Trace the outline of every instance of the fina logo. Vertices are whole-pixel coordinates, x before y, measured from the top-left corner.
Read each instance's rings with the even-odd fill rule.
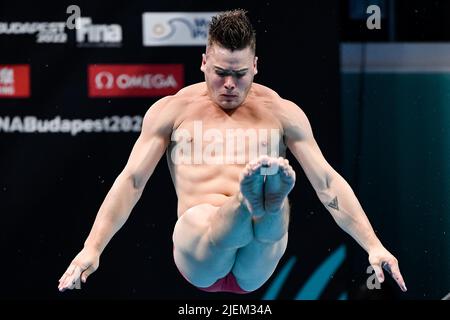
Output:
[[[101,47],[116,47],[121,45],[122,39],[122,27],[117,24],[92,24],[92,19],[89,17],[81,17],[76,19],[76,37],[77,45],[86,47],[90,46]]]
[[[201,46],[206,45],[208,29],[209,24],[212,18],[217,13],[213,12],[189,13],[172,13],[143,13],[143,40],[144,46],[172,46],[197,45]]]

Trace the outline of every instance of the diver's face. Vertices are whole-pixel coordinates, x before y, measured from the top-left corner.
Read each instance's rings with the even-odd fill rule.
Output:
[[[232,51],[215,44],[207,48],[206,54],[203,54],[201,69],[204,73],[209,95],[214,102],[224,109],[232,109],[236,108],[243,103],[253,82],[254,75],[257,74],[257,58],[249,47],[241,50],[236,50]]]

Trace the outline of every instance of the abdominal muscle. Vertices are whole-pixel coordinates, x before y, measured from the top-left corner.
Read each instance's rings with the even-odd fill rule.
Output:
[[[236,194],[239,190],[239,176],[245,165],[243,164],[223,165],[213,165],[209,164],[199,165],[183,165],[181,164],[175,165],[169,161],[169,166],[172,177],[178,198],[178,218],[188,209],[199,204],[210,204],[219,207],[223,205],[228,199]]]

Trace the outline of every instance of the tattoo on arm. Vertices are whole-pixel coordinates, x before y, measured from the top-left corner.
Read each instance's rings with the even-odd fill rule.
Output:
[[[328,202],[328,206],[334,209],[339,211],[338,200],[336,196],[329,204]]]

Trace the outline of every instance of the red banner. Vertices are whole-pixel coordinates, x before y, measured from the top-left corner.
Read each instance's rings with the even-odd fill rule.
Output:
[[[26,98],[30,97],[30,65],[0,65],[0,98]]]
[[[163,96],[173,94],[179,91],[184,85],[184,69],[182,64],[146,64],[124,65],[104,65],[96,64],[88,66],[88,87],[89,97],[140,97]]]

